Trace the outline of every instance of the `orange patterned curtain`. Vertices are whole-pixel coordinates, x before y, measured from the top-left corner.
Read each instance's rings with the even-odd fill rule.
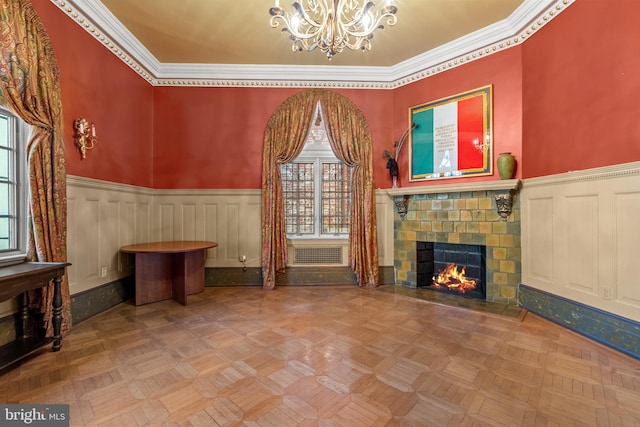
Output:
[[[359,109],[346,97],[330,91],[323,91],[320,98],[333,151],[340,160],[352,168],[351,184],[352,188],[352,197],[350,221],[349,250],[349,257],[351,266],[361,287],[376,287],[379,283],[377,232],[375,204],[375,192],[373,178],[372,146],[370,132],[366,119]]]
[[[29,172],[30,198],[28,221],[29,230],[28,255],[29,259],[42,262],[66,262],[66,178],[64,153],[62,106],[59,84],[59,72],[56,59],[48,37],[39,18],[29,0],[0,1],[0,100],[32,127],[31,138],[27,147],[27,153]],[[49,284],[40,291],[31,293],[31,305],[39,308],[43,316],[43,326],[47,331],[47,337],[52,335],[52,314],[53,284]],[[65,274],[61,287],[62,295],[62,334],[67,333],[71,326],[70,298],[68,282]]]
[[[337,157],[352,168],[352,198],[349,253],[350,263],[361,287],[374,287],[378,285],[378,267],[377,240],[370,131],[364,117],[358,108],[344,96],[322,89],[312,89],[291,96],[274,112],[267,125],[264,138],[262,191],[262,261],[263,289],[274,289],[276,275],[285,271],[287,260],[286,235],[280,165],[295,159],[302,149],[312,120],[318,98],[323,107],[329,133],[334,142],[332,147]]]
[[[263,289],[273,289],[275,285],[275,279],[277,274],[284,272],[287,262],[286,232],[284,206],[280,165],[295,159],[302,149],[309,130],[317,100],[318,94],[314,89],[293,95],[280,105],[271,117],[265,130],[263,152],[262,191],[262,265]]]

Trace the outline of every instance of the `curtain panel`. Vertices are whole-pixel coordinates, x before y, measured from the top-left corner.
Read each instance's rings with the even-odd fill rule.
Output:
[[[361,112],[347,97],[324,89],[311,89],[291,96],[274,112],[267,125],[264,137],[262,191],[262,261],[263,289],[274,289],[277,275],[284,272],[287,262],[286,230],[280,165],[292,161],[301,152],[312,120],[316,103],[320,101],[334,154],[351,168],[352,195],[349,242],[349,263],[361,287],[376,287],[379,282],[376,221],[371,136],[366,120]]]
[[[27,146],[30,199],[28,210],[28,258],[33,261],[46,262],[67,262],[66,246],[66,177],[64,151],[62,105],[59,84],[59,72],[56,58],[45,30],[35,10],[29,0],[0,1],[0,101],[31,126],[31,137]],[[43,314],[43,324],[48,336],[52,335],[52,314],[53,284],[51,283],[40,291],[31,291],[29,304]],[[61,331],[64,336],[71,328],[71,312],[68,280],[65,274],[61,285],[62,301],[62,319]]]

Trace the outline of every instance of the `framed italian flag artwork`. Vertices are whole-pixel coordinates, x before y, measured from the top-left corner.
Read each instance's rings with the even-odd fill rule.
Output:
[[[410,181],[418,181],[469,176],[492,175],[492,86],[490,85],[410,108],[409,116],[411,132],[409,142]]]

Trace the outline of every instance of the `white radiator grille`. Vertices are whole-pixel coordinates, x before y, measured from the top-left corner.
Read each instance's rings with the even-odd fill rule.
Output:
[[[342,247],[309,247],[303,248],[295,248],[294,263],[302,265],[310,265],[327,264],[342,265]]]

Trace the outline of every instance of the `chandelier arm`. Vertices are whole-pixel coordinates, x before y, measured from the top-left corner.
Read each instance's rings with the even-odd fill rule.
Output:
[[[289,32],[289,37],[292,41],[292,51],[311,51],[317,49],[326,54],[329,59],[337,53],[342,52],[345,47],[354,50],[370,50],[373,33],[378,29],[384,29],[383,22],[386,18],[386,25],[393,26],[397,21],[396,13],[398,8],[394,5],[387,5],[382,8],[372,12],[375,5],[372,0],[368,0],[362,7],[358,6],[360,0],[306,0],[307,10],[302,6],[302,0],[293,2],[295,12],[289,13],[284,11],[276,1],[276,6],[269,9],[271,16],[270,23],[271,27],[275,28],[283,24],[282,32]]]
[[[351,30],[352,27],[358,27],[358,25],[361,21],[355,18],[348,23],[344,24],[345,32],[355,37],[366,37],[370,35],[377,29],[384,29],[384,25],[382,25],[382,21],[386,18],[388,18],[386,25],[392,26],[396,24],[397,18],[395,14],[389,13],[381,13],[379,10],[376,15],[377,15],[375,20],[372,20],[372,24],[363,30],[361,31]]]

